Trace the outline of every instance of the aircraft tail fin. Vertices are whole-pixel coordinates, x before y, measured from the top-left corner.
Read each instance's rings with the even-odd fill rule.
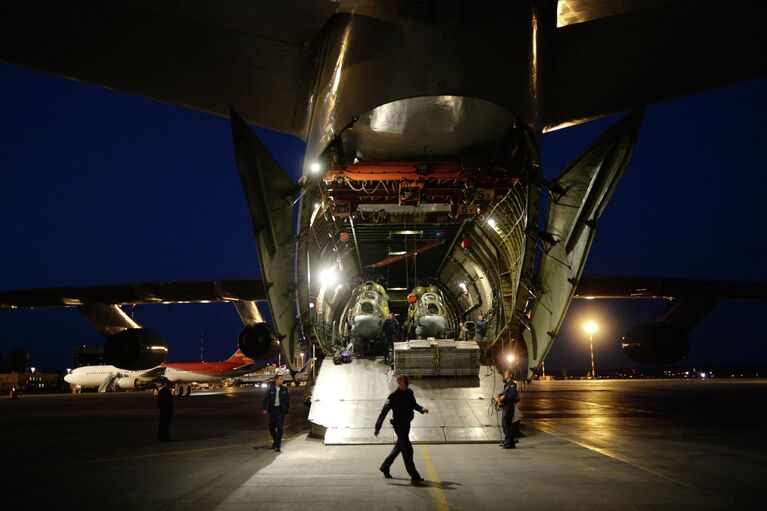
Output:
[[[238,348],[225,362],[239,362],[245,364],[252,362],[246,355],[242,353],[242,351]]]

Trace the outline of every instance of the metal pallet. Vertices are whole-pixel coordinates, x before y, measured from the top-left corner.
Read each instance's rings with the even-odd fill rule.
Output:
[[[453,340],[432,339],[428,340],[417,340],[395,343],[394,348],[394,366],[397,373],[406,374],[410,376],[475,376],[479,375],[480,357],[480,352],[478,344],[472,341],[458,342]]]

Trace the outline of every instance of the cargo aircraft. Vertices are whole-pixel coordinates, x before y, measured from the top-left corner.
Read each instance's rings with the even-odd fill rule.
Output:
[[[291,364],[300,337],[329,353],[352,296],[351,282],[382,276],[392,311],[406,307],[405,291],[426,281],[438,286],[449,316],[469,320],[492,311],[486,354],[512,342],[526,355],[528,378],[539,368],[556,337],[573,297],[643,297],[669,300],[669,308],[654,321],[631,330],[622,341],[629,355],[642,361],[665,362],[685,354],[688,330],[720,299],[765,298],[765,285],[618,277],[592,278],[581,274],[600,219],[631,158],[646,105],[765,74],[767,4],[761,0],[440,0],[220,0],[215,2],[128,0],[10,0],[0,3],[0,61],[230,118],[237,164],[257,241],[261,279],[144,283],[109,286],[0,292],[0,308],[75,306],[106,336],[105,353],[112,364],[133,369],[152,368],[164,360],[168,346],[160,335],[143,328],[122,311],[121,304],[232,301],[244,323],[238,346],[256,362],[282,350]],[[539,151],[542,134],[620,112],[627,112],[553,180],[543,178]],[[297,183],[290,179],[247,124],[293,134],[307,143],[303,174]],[[267,326],[256,303],[267,302],[273,327]]]

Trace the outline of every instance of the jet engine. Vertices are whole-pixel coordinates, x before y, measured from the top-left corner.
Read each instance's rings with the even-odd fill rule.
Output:
[[[621,345],[625,352],[631,359],[641,363],[652,364],[665,364],[675,362],[685,355],[689,348],[689,341],[684,327],[676,322],[664,321],[655,321],[631,328],[622,338]]]
[[[104,349],[104,355],[106,363],[122,369],[131,370],[149,369],[157,366],[165,361],[168,353],[167,342],[159,333],[143,328],[130,328],[106,338]]]
[[[266,360],[276,357],[280,352],[280,343],[274,336],[271,330],[266,323],[257,323],[245,327],[241,332],[238,339],[238,345],[242,353],[255,361]]]
[[[145,383],[133,377],[120,377],[115,382],[116,387],[122,390],[130,390],[142,388],[146,386]]]

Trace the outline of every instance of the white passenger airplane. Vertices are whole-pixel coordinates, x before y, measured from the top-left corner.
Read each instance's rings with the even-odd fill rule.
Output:
[[[64,377],[65,381],[78,389],[87,388],[96,388],[100,393],[114,388],[123,390],[141,388],[160,381],[166,380],[175,385],[180,385],[180,392],[190,395],[192,383],[210,383],[251,373],[262,367],[246,356],[238,349],[228,360],[218,362],[184,363],[164,363],[147,370],[125,370],[112,365],[85,366],[74,369]]]

